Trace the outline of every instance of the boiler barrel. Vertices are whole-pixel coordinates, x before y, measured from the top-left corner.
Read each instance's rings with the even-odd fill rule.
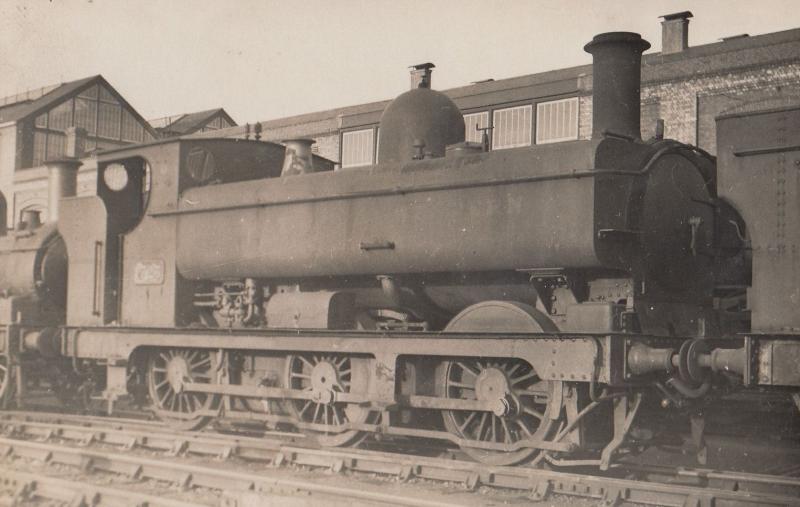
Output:
[[[272,179],[190,189],[181,199],[177,227],[179,272],[188,279],[213,279],[251,277],[273,278],[373,274],[510,270],[549,266],[585,268],[600,266],[594,248],[594,181],[591,170],[593,150],[589,142],[578,142],[536,150],[514,150],[450,159],[438,159],[401,166],[385,165],[369,169],[305,175],[297,178]],[[575,177],[572,171],[584,172],[587,177]]]

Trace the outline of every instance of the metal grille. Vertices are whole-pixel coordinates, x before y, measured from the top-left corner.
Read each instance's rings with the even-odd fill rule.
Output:
[[[531,145],[532,115],[532,105],[530,105],[495,110],[493,114],[493,122],[494,126],[492,140],[492,145],[493,149],[500,149],[527,146]]]
[[[578,97],[537,104],[537,118],[536,143],[540,144],[565,141],[578,139],[578,112],[579,108]]]
[[[474,113],[464,115],[465,129],[465,140],[468,142],[472,142],[481,143],[483,132],[476,128],[484,128],[488,127],[489,113],[485,111],[484,112]]]
[[[342,156],[341,167],[345,168],[369,165],[373,164],[374,138],[374,132],[372,128],[362,130],[342,133]]]

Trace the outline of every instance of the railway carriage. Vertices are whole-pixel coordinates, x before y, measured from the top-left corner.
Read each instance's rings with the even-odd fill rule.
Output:
[[[608,466],[625,442],[646,443],[654,428],[690,418],[698,429],[708,398],[759,386],[800,400],[798,224],[798,107],[774,104],[736,111],[718,120],[719,160],[697,148],[669,139],[640,140],[640,57],[650,45],[637,34],[618,32],[598,35],[584,48],[593,55],[593,139],[490,152],[464,140],[464,119],[449,97],[430,89],[430,67],[420,66],[419,86],[396,98],[383,113],[377,165],[335,172],[331,162],[312,154],[308,140],[289,140],[284,145],[238,139],[178,138],[99,153],[97,196],[73,197],[77,160],[51,161],[51,209],[56,219],[42,226],[33,215],[0,240],[0,397],[22,404],[29,385],[45,370],[64,398],[94,395],[110,403],[129,393],[145,398],[159,418],[192,430],[222,417],[295,427],[327,446],[353,445],[373,436],[438,439],[454,443],[482,463],[511,464],[547,459],[553,463]]]

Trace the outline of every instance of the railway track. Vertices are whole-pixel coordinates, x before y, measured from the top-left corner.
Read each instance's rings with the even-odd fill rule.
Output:
[[[118,475],[133,481],[148,480],[166,482],[182,489],[203,488],[214,492],[226,507],[257,505],[260,500],[275,494],[310,495],[319,504],[345,500],[366,505],[453,505],[452,501],[405,496],[361,487],[334,485],[277,474],[282,468],[322,470],[327,474],[376,475],[397,482],[416,481],[461,484],[466,491],[484,487],[515,491],[533,500],[544,500],[551,494],[599,500],[603,505],[615,505],[626,502],[650,505],[715,505],[800,505],[800,479],[791,477],[651,466],[640,471],[663,476],[669,483],[519,467],[488,467],[469,461],[354,449],[320,449],[309,446],[299,434],[276,433],[258,437],[200,432],[175,432],[153,422],[130,421],[74,416],[58,416],[50,422],[43,414],[3,413],[0,417],[0,454],[6,461],[2,468],[3,476],[20,498],[44,498],[86,505],[113,505],[121,498],[138,505],[191,505],[183,500],[156,498],[134,490],[94,485],[16,471],[7,465],[10,459],[23,459],[69,467],[88,472],[98,471]],[[266,466],[255,474],[243,471],[249,462]],[[241,462],[242,466],[235,469],[219,467],[221,460]],[[189,458],[207,460],[198,465]]]

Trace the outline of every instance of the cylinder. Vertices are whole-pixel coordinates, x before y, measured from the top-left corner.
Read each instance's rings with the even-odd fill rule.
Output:
[[[55,159],[44,162],[48,169],[48,192],[49,196],[48,201],[48,221],[53,222],[58,221],[59,211],[59,204],[61,199],[75,196],[77,191],[77,178],[78,168],[83,164],[79,160],[71,158]]]
[[[640,138],[640,120],[641,54],[650,47],[649,41],[643,40],[639,34],[630,32],[610,32],[597,35],[583,49],[593,55],[593,138],[601,138],[606,132],[636,139]]]
[[[313,139],[289,139],[283,141],[286,149],[284,161],[282,169],[281,176],[291,176],[305,174],[314,172],[313,163],[313,157],[311,147],[315,142]]]

